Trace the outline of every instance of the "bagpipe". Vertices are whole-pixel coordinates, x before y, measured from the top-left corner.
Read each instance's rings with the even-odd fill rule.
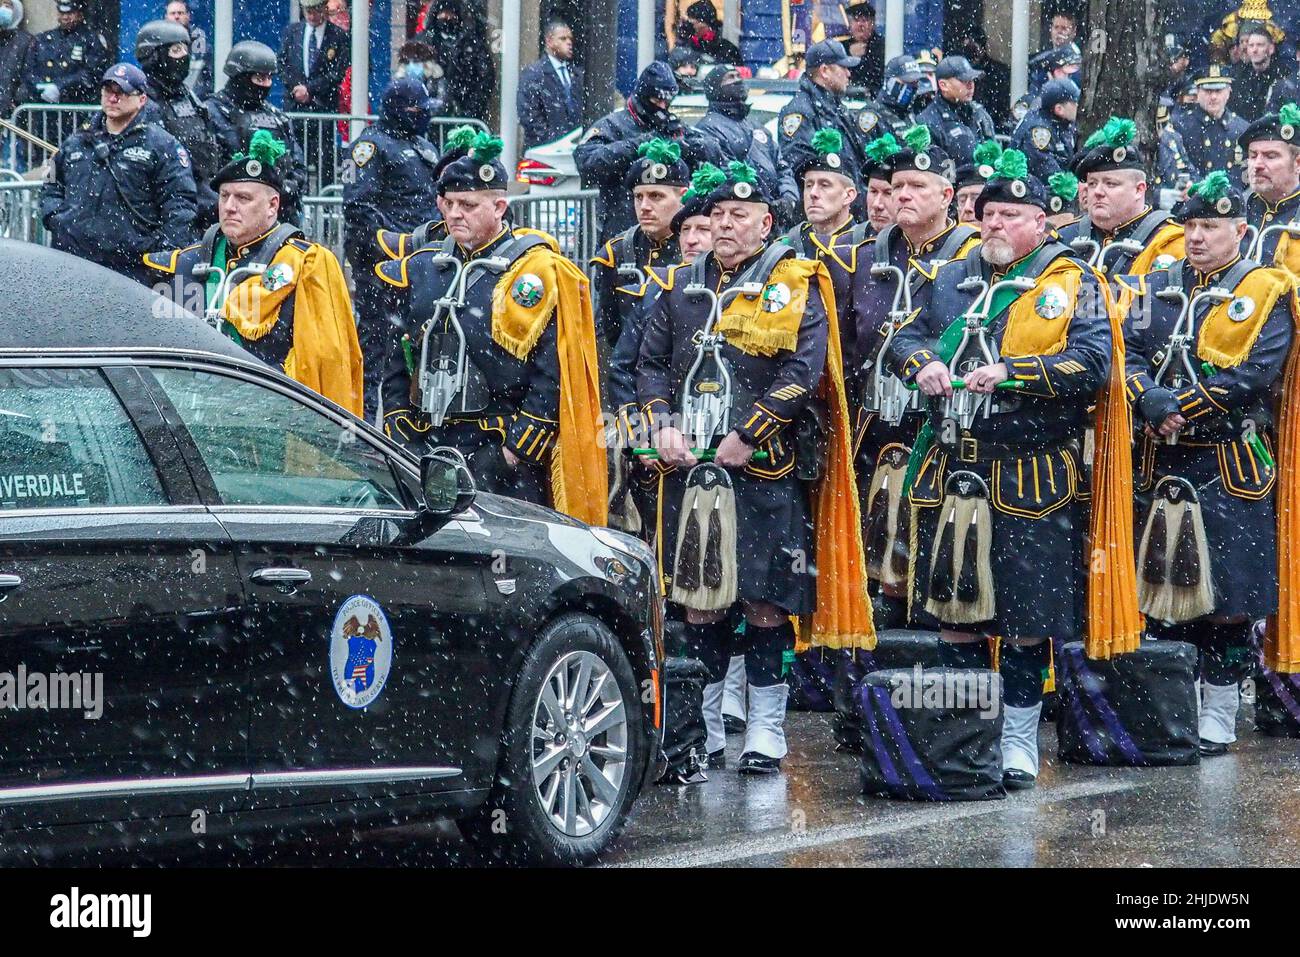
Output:
[[[228,271],[214,264],[207,265],[201,264],[195,266],[192,271],[195,276],[206,277],[214,275],[218,277],[217,293],[205,307],[204,319],[220,332],[223,319],[223,310],[231,289],[248,278],[263,275],[269,267],[264,263],[251,263]]]
[[[1196,334],[1195,319],[1197,307],[1203,302],[1220,303],[1233,299],[1233,293],[1223,287],[1210,287],[1189,298],[1181,288],[1171,286],[1157,292],[1155,296],[1163,301],[1180,303],[1180,312],[1161,361],[1153,378],[1156,385],[1178,392],[1195,385],[1200,381],[1201,373],[1211,371],[1198,366],[1194,360],[1193,352]],[[1176,445],[1180,436],[1176,430],[1165,438],[1166,444]],[[1186,435],[1192,435],[1194,426],[1188,425],[1181,432]]]
[[[909,279],[914,271],[911,267],[906,274],[897,266],[887,263],[877,263],[870,268],[872,278],[894,277],[895,289],[891,307],[888,313],[884,340],[877,352],[874,364],[870,371],[870,389],[864,404],[866,410],[877,413],[881,421],[893,427],[900,424],[906,412],[920,408],[920,396],[914,391],[910,392],[898,377],[887,370],[885,364],[889,348],[897,332],[905,324],[913,309]]]
[[[466,307],[466,292],[468,280],[472,273],[481,270],[503,273],[512,262],[504,257],[483,257],[465,262],[448,253],[441,253],[431,257],[431,266],[451,266],[455,271],[443,294],[434,302],[433,313],[420,329],[420,350],[417,362],[409,335],[403,336],[402,345],[408,369],[414,373],[414,397],[420,410],[429,416],[433,427],[441,426],[449,414],[481,411],[488,394],[487,383],[467,356],[467,339],[457,313]],[[447,331],[439,332],[440,325]]]
[[[1106,259],[1118,253],[1136,256],[1143,251],[1143,245],[1133,240],[1118,240],[1104,245],[1090,238],[1081,237],[1069,242],[1069,247],[1091,267],[1102,273],[1106,273]]]
[[[1035,288],[1034,280],[1023,277],[1007,278],[992,284],[973,276],[962,281],[957,287],[960,292],[977,292],[976,299],[963,316],[962,335],[947,366],[956,374],[952,380],[953,394],[945,399],[943,418],[955,420],[962,430],[968,430],[978,416],[987,419],[991,414],[1002,410],[991,395],[974,392],[965,387],[964,374],[985,365],[992,365],[998,362],[987,327],[990,312],[996,295],[1003,289],[1025,292]],[[1023,384],[1013,379],[998,384],[998,390],[1018,390]]]

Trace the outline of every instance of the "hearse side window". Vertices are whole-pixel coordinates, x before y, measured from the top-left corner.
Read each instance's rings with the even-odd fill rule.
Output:
[[[169,368],[151,370],[191,435],[225,505],[402,509],[406,508],[385,456],[349,428],[279,392],[245,380],[217,374]]]
[[[158,475],[139,434],[101,373],[94,369],[0,368],[0,510],[166,505],[167,500]]]

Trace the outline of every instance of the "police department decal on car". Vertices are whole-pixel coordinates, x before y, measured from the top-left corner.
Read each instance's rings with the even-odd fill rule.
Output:
[[[347,599],[336,614],[331,632],[330,665],[334,686],[343,703],[352,708],[364,708],[376,700],[386,684],[392,661],[392,633],[385,614],[379,604],[368,596],[356,595]]]

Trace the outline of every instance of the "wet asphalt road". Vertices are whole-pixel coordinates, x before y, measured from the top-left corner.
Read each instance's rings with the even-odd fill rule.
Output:
[[[898,802],[860,796],[855,755],[835,751],[827,714],[790,713],[787,725],[791,751],[777,777],[741,777],[732,770],[712,771],[708,783],[682,787],[655,787],[641,797],[624,835],[603,863],[612,867],[736,866],[748,867],[923,866],[1294,866],[1300,862],[1300,741],[1264,737],[1253,732],[1249,707],[1244,707],[1238,723],[1239,740],[1229,754],[1192,767],[1137,769],[1061,765],[1055,758],[1055,731],[1051,724],[1040,725],[1044,765],[1037,789],[999,801],[938,804]],[[239,865],[474,867],[483,863],[449,822],[400,826],[354,834],[286,835],[282,845],[239,855]],[[735,765],[742,739],[728,738],[728,759]]]

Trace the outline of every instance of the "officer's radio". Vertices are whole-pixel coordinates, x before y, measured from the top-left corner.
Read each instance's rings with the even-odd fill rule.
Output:
[[[715,330],[722,313],[724,300],[729,301],[737,295],[756,297],[763,294],[762,283],[743,283],[722,292],[720,296],[705,284],[689,284],[683,292],[689,298],[707,298],[710,302],[710,314],[696,350],[696,357],[685,379],[682,403],[682,430],[690,447],[704,449],[710,448],[715,438],[723,437],[729,432],[733,397],[733,385],[730,371],[721,351],[726,339]]]
[[[886,370],[885,363],[889,348],[896,333],[905,323],[913,310],[910,287],[907,280],[912,270],[906,276],[899,267],[886,263],[872,265],[870,272],[874,279],[893,275],[896,285],[892,305],[887,317],[884,340],[876,355],[871,380],[871,389],[866,406],[870,411],[875,411],[883,422],[889,425],[899,425],[907,409],[917,409],[920,405],[919,393],[908,390],[902,380]]]
[[[998,362],[986,326],[988,316],[997,293],[1003,289],[1025,292],[1035,287],[1034,280],[1022,277],[1004,279],[991,285],[979,277],[971,277],[961,282],[957,288],[963,292],[977,292],[977,297],[964,316],[962,336],[948,365],[954,376],[963,380],[970,371],[985,365],[992,365]],[[961,386],[954,389],[952,395],[946,399],[943,417],[955,420],[963,431],[969,429],[978,415],[986,419],[994,412],[1001,411],[992,395],[977,393]]]
[[[468,359],[466,337],[457,313],[466,306],[465,297],[468,277],[475,271],[484,269],[502,273],[511,263],[502,257],[485,257],[464,263],[448,253],[432,256],[431,264],[438,267],[451,266],[455,270],[444,294],[434,302],[434,313],[421,328],[421,347],[416,373],[417,400],[420,410],[429,416],[433,426],[440,427],[451,413],[470,413],[482,411],[488,393],[487,385]]]
[[[1157,298],[1167,302],[1181,302],[1180,312],[1168,344],[1154,377],[1155,383],[1176,393],[1198,383],[1200,377],[1192,352],[1195,340],[1195,317],[1197,308],[1204,300],[1215,304],[1233,299],[1231,291],[1220,287],[1210,287],[1189,298],[1179,287],[1169,287],[1156,292]],[[1166,445],[1177,444],[1180,432],[1176,431],[1165,437]],[[1179,431],[1185,436],[1193,435],[1194,426],[1189,424]]]

